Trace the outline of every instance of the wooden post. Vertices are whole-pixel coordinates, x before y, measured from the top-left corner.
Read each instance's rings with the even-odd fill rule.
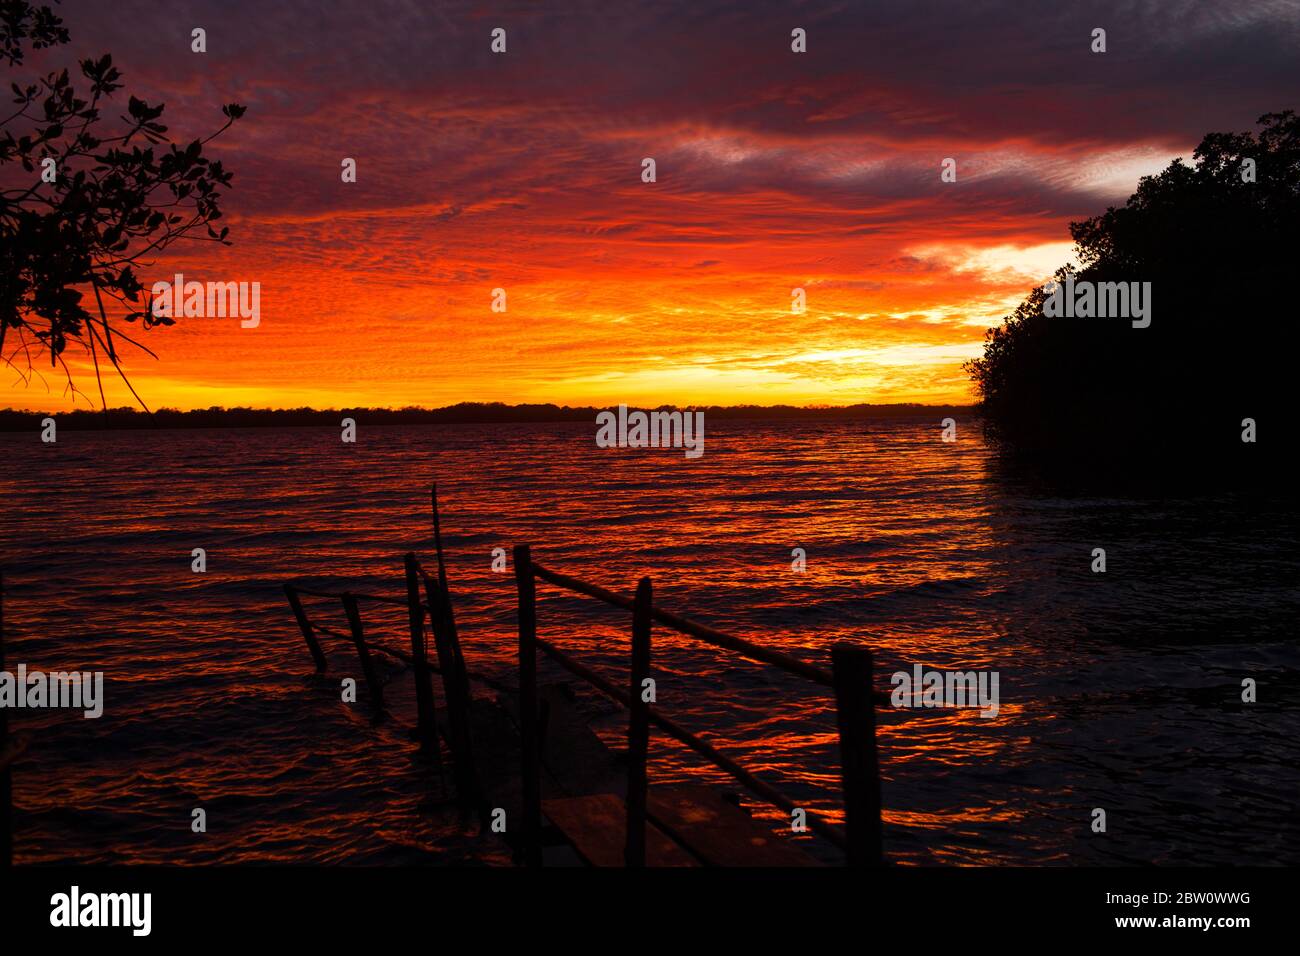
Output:
[[[474,757],[471,727],[471,706],[472,696],[456,633],[448,596],[436,581],[427,575],[416,561],[417,569],[423,581],[440,668],[446,706],[446,719],[453,758],[458,802],[463,810],[478,810],[484,826],[488,825],[488,810],[482,797]]]
[[[647,780],[646,766],[649,740],[649,703],[644,699],[645,689],[644,682],[649,678],[651,651],[651,619],[652,587],[649,577],[643,577],[637,586],[633,616],[629,693],[630,711],[628,737],[628,774],[626,804],[626,829],[625,862],[628,867],[645,867],[645,847]]]
[[[341,597],[369,691],[371,704],[376,721],[383,718],[383,702],[382,687],[379,681],[364,638],[364,634],[356,597],[348,592]]]
[[[9,868],[12,863],[12,780],[10,767],[6,765],[0,767],[0,868]],[[4,588],[3,571],[0,569],[0,672],[5,668],[3,610],[4,600]],[[4,755],[9,741],[7,709],[0,707],[0,756]]]
[[[417,708],[417,730],[421,752],[432,754],[440,759],[440,753],[435,714],[435,700],[427,662],[424,626],[425,611],[421,602],[416,559],[413,553],[408,552],[405,556],[405,564],[411,644]]]
[[[513,553],[518,595],[520,717],[521,733],[521,763],[523,802],[523,862],[529,866],[541,866],[540,833],[541,823],[540,770],[538,731],[538,700],[536,662],[536,600],[535,585],[529,545],[514,546]]]
[[[315,663],[317,673],[324,672],[327,667],[327,659],[316,637],[309,619],[303,607],[296,589],[291,584],[285,583],[284,588],[286,596]]]
[[[879,768],[875,736],[874,705],[871,692],[873,668],[870,652],[863,647],[842,643],[832,647],[832,672],[837,703],[848,848],[848,865],[853,866],[879,866],[882,862],[881,804]]]
[[[437,491],[437,483],[433,482],[431,489],[431,501],[436,553],[438,562],[438,581],[445,594],[447,587],[447,583],[440,529],[440,521]]]

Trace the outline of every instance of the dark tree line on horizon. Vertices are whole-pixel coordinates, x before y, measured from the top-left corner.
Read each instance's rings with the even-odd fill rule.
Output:
[[[0,432],[35,431],[46,416],[55,417],[61,429],[252,427],[338,427],[343,417],[351,417],[360,425],[415,425],[436,424],[594,422],[596,414],[609,406],[560,406],[553,404],[462,403],[441,408],[262,409],[213,407],[187,411],[163,408],[147,414],[129,407],[101,411],[81,409],[62,413],[0,409]],[[711,420],[851,421],[900,420],[933,422],[937,431],[941,417],[970,412],[969,406],[938,406],[903,403],[882,405],[862,404],[836,407],[756,406],[695,406]],[[643,410],[681,410],[674,406],[642,406]]]
[[[1211,470],[1234,470],[1276,455],[1290,438],[1297,313],[1294,283],[1300,244],[1300,119],[1290,110],[1260,117],[1258,133],[1210,133],[1203,138],[1189,165],[1177,159],[1157,176],[1145,177],[1125,204],[1070,227],[1080,265],[1074,281],[1152,283],[1151,325],[1137,329],[1124,319],[1044,316],[1045,288],[1037,287],[1001,326],[988,332],[983,356],[968,363],[988,432],[1009,448],[1042,460],[1083,460],[1144,469],[1158,463]],[[1256,421],[1256,444],[1242,442],[1243,419]]]

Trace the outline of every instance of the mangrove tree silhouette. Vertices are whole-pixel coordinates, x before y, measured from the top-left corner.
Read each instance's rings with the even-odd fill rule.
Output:
[[[1160,174],[1144,178],[1124,205],[1070,226],[1080,270],[1058,270],[1055,283],[1073,289],[1104,283],[1149,283],[1149,326],[1136,320],[1044,314],[1050,290],[1036,287],[1001,327],[988,330],[983,356],[968,363],[988,432],[1005,446],[1041,460],[1086,459],[1148,467],[1156,462],[1221,470],[1250,469],[1285,444],[1295,340],[1295,294],[1291,284],[1300,243],[1300,119],[1290,110],[1260,117],[1258,133],[1213,133],[1204,137],[1189,164],[1176,159]]]

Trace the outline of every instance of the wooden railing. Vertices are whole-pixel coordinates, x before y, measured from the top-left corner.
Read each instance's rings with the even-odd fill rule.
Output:
[[[832,647],[830,671],[687,619],[653,605],[651,579],[643,576],[632,599],[532,562],[529,545],[513,548],[518,600],[524,847],[525,864],[541,865],[541,815],[537,649],[541,650],[563,667],[629,709],[625,860],[628,866],[644,866],[649,732],[651,723],[725,771],[769,803],[791,814],[800,808],[780,792],[646,702],[642,693],[651,668],[651,622],[657,621],[675,631],[808,679],[833,691],[837,706],[845,812],[844,829],[807,812],[808,827],[845,851],[850,865],[879,865],[882,861],[880,786],[875,734],[874,702],[886,695],[872,693],[872,659],[867,648],[844,643]],[[536,581],[540,580],[632,612],[632,642],[628,689],[624,690],[537,635]]]
[[[836,700],[846,824],[842,828],[804,810],[808,827],[845,851],[850,865],[873,865],[882,862],[880,791],[874,706],[888,695],[872,692],[872,655],[863,647],[841,643],[832,648],[830,670],[698,623],[654,605],[650,578],[643,578],[631,598],[533,563],[528,545],[514,548],[519,630],[519,718],[523,804],[523,859],[530,865],[540,864],[541,806],[541,722],[537,678],[537,650],[629,710],[626,861],[630,866],[644,866],[649,738],[652,724],[723,770],[770,804],[790,813],[800,809],[788,797],[642,699],[642,689],[650,671],[653,621],[703,642],[804,678],[832,691]],[[440,672],[447,704],[445,715],[448,742],[454,757],[457,787],[462,804],[488,812],[475,770],[471,725],[470,677],[500,691],[514,692],[495,680],[465,668],[446,581],[435,485],[432,493],[433,521],[438,558],[437,578],[429,574],[412,552],[405,556],[407,599],[346,591],[336,592],[285,584],[285,593],[319,673],[328,667],[319,633],[350,641],[359,657],[377,719],[382,717],[383,689],[369,652],[391,655],[411,666],[415,674],[419,740],[442,765],[430,671]],[[628,686],[626,691],[537,635],[535,583],[539,580],[632,612],[632,647]],[[411,649],[408,654],[367,638],[362,620],[361,601],[408,608]],[[346,635],[313,621],[302,601],[304,596],[340,601],[349,627]],[[440,665],[433,667],[427,660],[424,620],[428,615]]]
[[[375,595],[326,591],[284,583],[286,596],[319,673],[324,673],[329,663],[317,635],[324,634],[352,642],[359,659],[370,697],[370,703],[376,719],[383,719],[383,689],[370,654],[371,650],[386,654],[409,664],[415,661],[415,647],[410,655],[367,639],[360,612],[359,601],[364,600],[406,607],[407,602]],[[345,634],[311,620],[300,598],[305,596],[340,600],[350,632]]]
[[[317,633],[350,641],[355,649],[367,684],[371,705],[376,719],[383,719],[383,688],[369,652],[386,654],[410,666],[414,675],[417,710],[417,735],[422,750],[442,766],[431,673],[440,673],[447,705],[444,713],[448,743],[452,752],[458,799],[465,808],[478,810],[485,817],[487,810],[478,780],[471,731],[472,679],[499,691],[514,692],[493,677],[469,669],[462,654],[446,579],[435,483],[431,496],[438,567],[436,577],[427,572],[413,551],[404,556],[406,600],[374,594],[328,591],[285,583],[284,591],[318,672],[324,672],[329,664]],[[360,611],[362,601],[407,608],[411,651],[407,653],[367,638]],[[348,624],[347,635],[312,620],[302,601],[303,596],[340,601]],[[429,663],[424,622],[427,615],[434,638],[439,665]]]

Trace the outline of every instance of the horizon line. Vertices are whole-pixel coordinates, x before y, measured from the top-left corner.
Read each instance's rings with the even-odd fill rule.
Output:
[[[0,432],[26,429],[49,418],[72,425],[96,428],[159,425],[197,426],[278,425],[283,424],[316,425],[337,424],[331,419],[340,415],[366,416],[372,424],[491,424],[590,421],[595,414],[615,406],[542,403],[463,402],[441,407],[403,406],[345,406],[321,409],[312,407],[280,408],[240,406],[181,409],[166,407],[149,412],[132,406],[52,412],[5,407],[0,410]],[[693,411],[727,419],[798,419],[913,418],[943,411],[974,411],[974,404],[858,403],[846,405],[809,405],[769,404],[658,406],[621,403],[630,409],[646,411]]]

